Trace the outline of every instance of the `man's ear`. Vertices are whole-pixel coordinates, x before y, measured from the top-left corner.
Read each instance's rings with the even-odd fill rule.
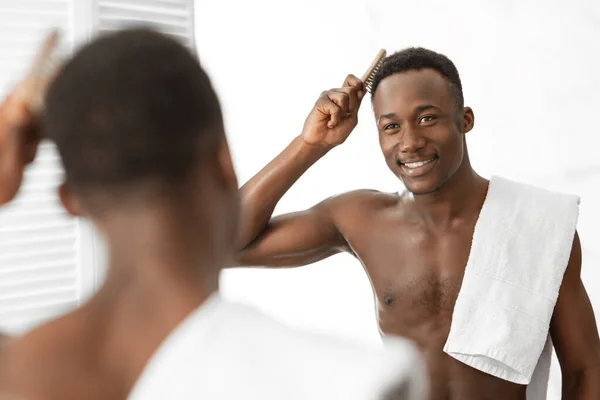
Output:
[[[464,107],[463,112],[462,133],[465,134],[471,130],[473,128],[474,124],[474,115],[473,110],[469,107]]]
[[[81,217],[83,214],[80,203],[76,196],[72,193],[64,181],[58,188],[58,193],[60,201],[63,206],[70,215],[76,217]]]

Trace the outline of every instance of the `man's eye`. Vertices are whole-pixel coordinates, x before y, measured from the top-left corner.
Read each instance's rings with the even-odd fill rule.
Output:
[[[436,118],[433,116],[424,116],[420,118],[419,122],[421,123],[426,122],[430,122],[434,120]]]
[[[399,125],[395,123],[391,123],[389,124],[388,124],[384,126],[384,130],[387,130],[396,129],[400,126]]]

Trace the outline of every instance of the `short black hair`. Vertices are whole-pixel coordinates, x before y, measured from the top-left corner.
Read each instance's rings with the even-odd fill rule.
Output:
[[[219,102],[208,77],[193,54],[176,40],[148,28],[135,28],[108,34],[93,41],[82,48],[63,66],[47,92],[44,122],[45,135],[56,143],[64,166],[67,186],[76,193],[99,189],[104,193],[126,189],[148,182],[170,185],[180,183],[188,177],[202,153],[199,149],[213,150],[223,134],[223,122]]]
[[[461,81],[457,68],[449,58],[442,54],[420,47],[410,47],[397,52],[385,58],[379,70],[374,77],[373,82],[373,94],[381,81],[391,75],[412,70],[419,70],[429,68],[434,70],[441,74],[449,84],[458,107],[462,109],[464,105],[464,100]]]

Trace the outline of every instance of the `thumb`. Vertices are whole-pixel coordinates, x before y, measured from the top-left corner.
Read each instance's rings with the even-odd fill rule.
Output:
[[[30,86],[30,82],[22,81],[16,86],[14,90],[6,99],[6,100],[2,106],[2,111],[6,122],[14,128],[18,128],[27,124],[31,119],[30,111],[26,101]]]
[[[366,91],[363,87],[363,89],[357,91],[357,96],[360,103],[366,94]]]

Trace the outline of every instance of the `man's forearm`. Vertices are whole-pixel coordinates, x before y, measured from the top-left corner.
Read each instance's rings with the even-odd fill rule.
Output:
[[[328,152],[328,148],[308,144],[299,136],[292,141],[281,153],[256,175],[252,178],[240,189],[241,205],[241,221],[237,241],[237,247],[241,250],[250,244],[264,229],[267,225],[278,202],[300,177],[315,163]]]
[[[583,369],[581,371],[565,374],[563,374],[562,400],[587,400],[600,399],[600,366]]]

